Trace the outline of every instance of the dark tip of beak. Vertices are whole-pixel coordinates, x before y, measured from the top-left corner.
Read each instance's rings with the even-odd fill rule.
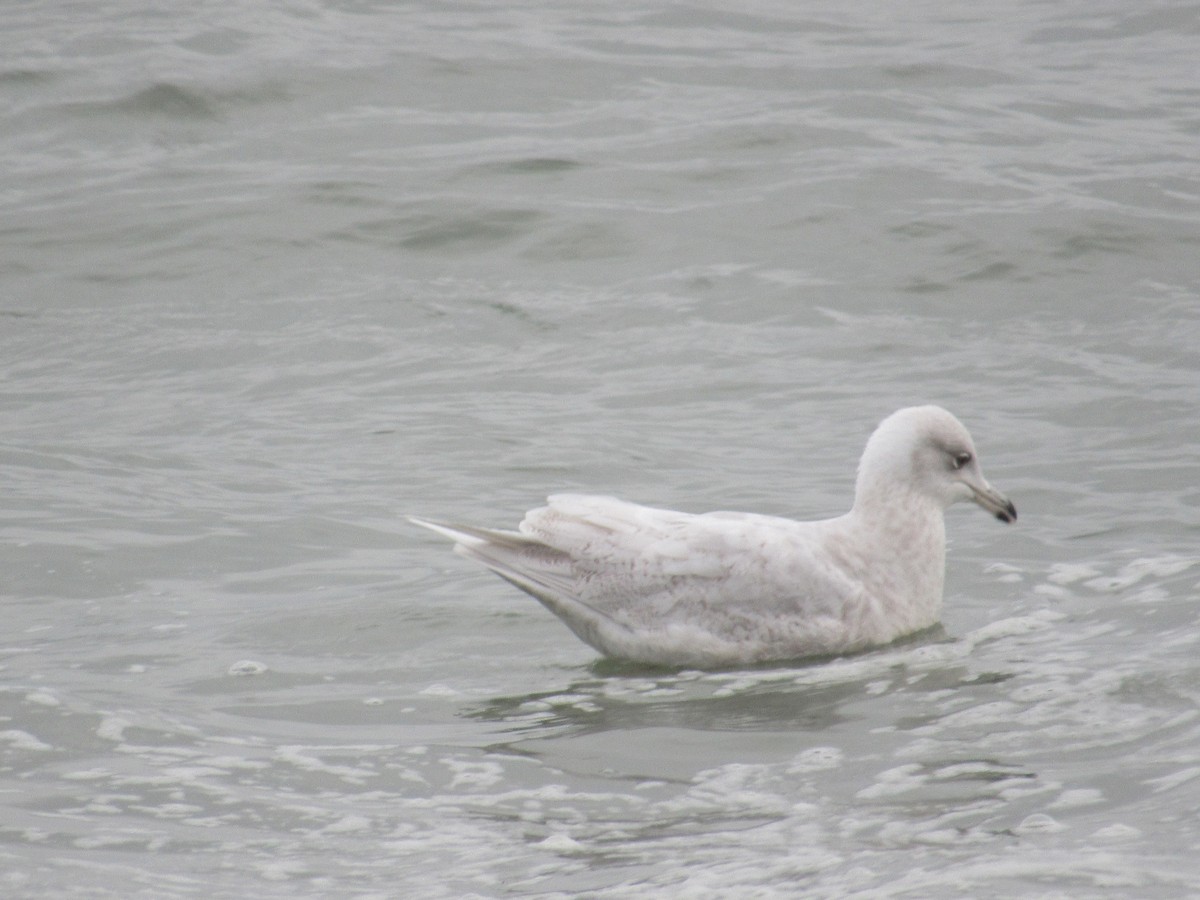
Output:
[[[1006,508],[996,513],[996,518],[1001,521],[1007,523],[1011,523],[1017,520],[1017,511],[1013,503],[1008,501]]]

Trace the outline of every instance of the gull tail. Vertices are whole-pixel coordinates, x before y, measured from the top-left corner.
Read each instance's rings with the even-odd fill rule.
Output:
[[[600,650],[600,630],[625,629],[605,613],[588,604],[580,597],[574,562],[569,554],[549,546],[536,538],[513,531],[488,529],[471,526],[453,525],[408,516],[408,520],[454,541],[456,552],[481,564],[499,576],[535,598],[562,620],[585,642]]]

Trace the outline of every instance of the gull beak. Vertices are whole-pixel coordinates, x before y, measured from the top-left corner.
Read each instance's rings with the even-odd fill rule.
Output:
[[[991,487],[985,480],[977,483],[966,482],[972,494],[971,499],[1002,522],[1009,523],[1014,522],[1017,518],[1017,511],[1014,505],[1005,495]]]

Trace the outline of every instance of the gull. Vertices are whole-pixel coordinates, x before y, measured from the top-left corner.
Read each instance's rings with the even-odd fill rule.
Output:
[[[937,405],[903,408],[884,419],[869,438],[858,466],[853,506],[845,515],[811,522],[744,512],[687,513],[648,507],[601,495],[557,494],[527,513],[515,532],[409,519],[452,540],[457,552],[481,564],[541,602],[585,642],[608,657],[662,666],[716,668],[846,654],[886,644],[939,622],[945,577],[945,509],[958,501],[971,500],[1005,523],[1017,520],[1015,505],[984,478],[970,434],[957,418]]]

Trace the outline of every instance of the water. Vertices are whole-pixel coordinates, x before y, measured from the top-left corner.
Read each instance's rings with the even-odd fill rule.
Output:
[[[10,897],[886,896],[1185,896],[1200,892],[1198,589],[1200,585],[1200,175],[1195,4],[753,4],[741,13],[706,4],[582,4],[214,3],[149,11],[130,4],[30,3],[5,11],[0,137],[0,511],[0,888]],[[953,509],[943,634],[829,664],[714,673],[654,671],[604,663],[537,605],[401,523],[405,512],[504,526],[551,490],[592,490],[695,511],[722,507],[812,517],[845,509],[861,444],[879,418],[902,404],[943,403],[971,427],[990,479],[1017,501],[1022,520],[1005,528],[970,509]]]

